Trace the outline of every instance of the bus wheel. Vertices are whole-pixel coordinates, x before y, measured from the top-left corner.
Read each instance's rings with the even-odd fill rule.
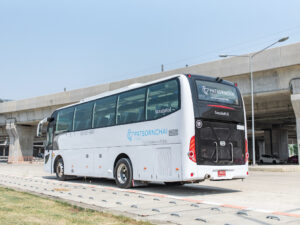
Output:
[[[133,171],[130,160],[127,158],[121,158],[117,163],[114,169],[115,179],[117,186],[121,188],[128,188],[132,187],[133,177]]]
[[[62,181],[66,180],[66,177],[64,173],[64,163],[62,157],[61,159],[60,157],[56,163],[55,168],[57,179]]]
[[[182,182],[165,182],[164,181],[165,185],[170,186],[177,186],[184,185],[184,183]]]

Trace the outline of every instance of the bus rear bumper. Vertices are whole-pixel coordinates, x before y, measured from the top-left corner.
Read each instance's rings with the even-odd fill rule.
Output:
[[[248,174],[248,167],[247,165],[243,165],[241,166],[222,166],[218,167],[214,166],[197,166],[197,169],[188,173],[184,174],[183,181],[191,182],[197,180],[203,181],[207,179],[208,180],[215,181],[224,180],[243,179],[247,178]]]

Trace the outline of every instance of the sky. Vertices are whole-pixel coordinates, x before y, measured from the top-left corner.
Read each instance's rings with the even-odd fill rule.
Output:
[[[145,75],[160,72],[162,63],[165,70],[169,70],[219,59],[218,54],[245,54],[259,50],[285,36],[290,36],[287,41],[275,47],[300,42],[300,0],[294,0],[212,0],[111,0],[107,1],[97,0],[53,0],[49,1],[33,0],[0,0],[0,98],[17,100],[60,92],[65,88],[68,90],[86,87]]]

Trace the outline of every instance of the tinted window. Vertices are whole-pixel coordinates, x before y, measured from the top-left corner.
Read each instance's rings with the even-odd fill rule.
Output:
[[[144,109],[145,98],[145,94],[146,88],[142,88],[136,90],[130,91],[119,95],[118,104],[117,124],[122,124],[136,122],[143,121],[145,116]]]
[[[56,130],[57,134],[59,132],[65,132],[72,131],[73,129],[73,123],[74,107],[69,108],[63,109],[59,111],[57,117]]]
[[[147,120],[150,120],[159,118],[169,114],[179,109],[179,88],[178,81],[176,80],[172,80],[170,81],[169,81],[153,85],[148,88],[147,109]]]
[[[94,103],[95,102],[91,102],[87,103],[76,106],[75,110],[74,123],[74,131],[82,130],[91,128],[92,120],[92,114]]]
[[[201,100],[230,104],[239,105],[239,102],[237,93],[236,88],[232,86],[214,82],[204,81],[200,80],[196,80],[197,89],[198,93],[198,99]]]
[[[116,121],[115,117],[116,103],[116,96],[113,96],[109,97],[97,100],[95,104],[94,115],[93,127],[96,128],[110,126],[115,125],[115,121]]]

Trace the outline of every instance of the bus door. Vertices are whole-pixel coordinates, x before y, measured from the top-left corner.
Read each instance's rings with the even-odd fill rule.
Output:
[[[53,165],[52,167],[53,161],[53,142],[55,127],[55,120],[52,118],[51,118],[47,121],[49,121],[47,129],[47,139],[45,149],[44,164],[44,168],[45,166],[46,171],[51,171],[49,172],[53,173]]]

